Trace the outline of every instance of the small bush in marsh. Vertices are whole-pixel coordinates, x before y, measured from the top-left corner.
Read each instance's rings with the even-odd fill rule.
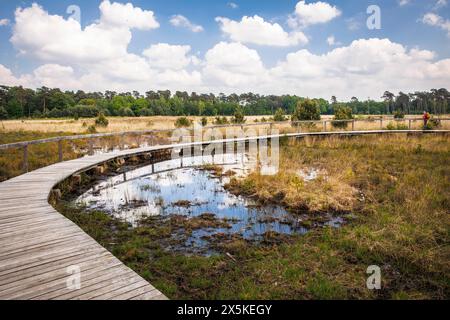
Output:
[[[175,125],[178,128],[184,127],[188,127],[191,126],[192,122],[191,120],[190,120],[186,117],[180,117],[176,120]]]
[[[95,125],[98,126],[103,127],[107,127],[109,125],[109,121],[108,120],[103,113],[100,113],[96,119],[95,121]]]

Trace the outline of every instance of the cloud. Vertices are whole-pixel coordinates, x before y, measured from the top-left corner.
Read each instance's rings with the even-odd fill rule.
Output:
[[[231,40],[217,43],[206,52],[202,60],[192,53],[190,45],[177,45],[165,43],[150,44],[142,53],[131,53],[128,48],[135,28],[142,28],[141,23],[117,22],[113,18],[104,19],[82,28],[77,21],[50,14],[41,7],[35,4],[27,8],[16,9],[15,20],[11,41],[20,54],[41,62],[39,67],[25,74],[15,74],[6,66],[0,64],[0,84],[21,85],[29,87],[39,87],[43,85],[71,90],[102,91],[106,90],[125,91],[137,90],[141,92],[163,89],[203,92],[253,92],[263,94],[294,94],[303,96],[328,98],[333,94],[342,99],[348,99],[354,96],[364,99],[369,96],[377,100],[385,90],[398,91],[411,91],[450,86],[450,59],[437,60],[435,52],[418,48],[409,49],[388,39],[359,39],[346,46],[342,46],[330,35],[328,43],[336,45],[324,54],[317,54],[305,49],[290,52],[272,67],[265,66],[258,52],[246,46],[244,41],[287,45],[293,35],[260,18],[252,17],[233,22],[240,28],[243,20],[247,31],[247,20],[262,25],[265,32],[254,32],[255,41],[247,38],[248,34],[231,31],[227,33]],[[430,25],[443,27],[447,20],[437,15],[425,15],[423,22]]]
[[[187,66],[186,59],[193,63],[198,61],[195,57],[184,57],[177,53],[187,49],[183,46],[155,45],[148,48],[147,55],[140,55],[128,52],[128,47],[132,38],[132,29],[148,30],[159,26],[155,19],[152,11],[146,11],[128,4],[111,3],[104,0],[100,5],[100,19],[82,29],[79,23],[73,19],[66,19],[57,15],[51,15],[40,6],[36,4],[24,9],[18,8],[15,13],[15,22],[11,42],[21,55],[33,57],[45,62],[44,66],[27,76],[31,85],[41,83],[47,85],[51,84],[66,89],[104,90],[108,89],[115,90],[129,89],[146,90],[150,87],[164,87],[172,84],[162,82],[171,79],[174,84],[179,84],[183,81],[187,81],[184,85],[188,87],[198,84],[201,78],[198,73],[182,70],[180,66]],[[164,48],[169,50],[168,58],[174,60],[170,63],[157,54],[158,49]],[[12,79],[8,76],[9,82],[23,82],[23,79]],[[178,69],[179,78],[173,73],[172,69]]]
[[[175,15],[171,17],[170,22],[173,26],[186,28],[195,33],[200,32],[202,32],[204,30],[202,26],[191,23],[187,18],[182,15]]]
[[[299,31],[288,33],[277,23],[271,23],[267,22],[261,17],[256,15],[252,17],[245,16],[239,21],[230,20],[230,19],[222,17],[217,17],[216,21],[220,23],[221,30],[225,34],[233,41],[245,43],[250,43],[259,45],[276,46],[289,46],[302,45],[308,43],[308,39],[303,33]]]
[[[335,37],[336,36],[332,35],[328,37],[326,41],[329,46],[334,46],[341,45],[341,43],[336,41]]]
[[[108,24],[114,26],[123,27],[134,28],[142,30],[147,30],[154,29],[159,27],[159,23],[155,19],[153,11],[148,11],[140,9],[142,8],[135,7],[130,3],[125,4],[117,3],[111,3],[107,0],[104,0],[100,5],[101,17],[100,19],[101,23]]]
[[[447,6],[448,2],[447,0],[438,0],[434,6],[433,9],[436,10],[437,10],[443,7]]]
[[[236,3],[232,2],[228,2],[227,4],[229,7],[233,9],[237,9],[238,7],[238,5]]]
[[[423,23],[431,26],[438,27],[447,32],[448,37],[450,37],[450,20],[442,18],[442,17],[434,13],[426,13],[421,20],[422,22]]]
[[[0,19],[0,26],[6,26],[10,24],[10,23],[9,19],[3,18],[5,19]]]
[[[405,91],[424,90],[434,87],[448,86],[450,82],[450,59],[442,60],[434,63],[430,60],[434,57],[434,53],[425,50],[413,49],[409,51],[401,45],[386,39],[375,39],[354,40],[349,46],[335,49],[323,55],[316,55],[306,50],[302,50],[288,54],[285,60],[278,63],[276,67],[271,70],[271,76],[284,81],[285,90],[297,92],[304,95],[326,97],[332,94],[348,99],[352,94],[362,98],[371,97],[376,99],[381,91],[388,89],[395,91]]]
[[[326,23],[340,16],[342,12],[335,6],[333,6],[325,2],[320,1],[312,3],[306,3],[306,1],[299,1],[296,5],[294,14],[291,15],[288,20],[288,23],[292,28],[305,27],[316,24],[321,24]]]
[[[259,55],[256,50],[250,49],[242,44],[236,42],[230,43],[224,42],[220,42],[208,51],[205,56],[205,64],[203,71],[208,83],[210,83],[217,87],[229,92],[231,89],[240,91],[253,88],[264,81],[266,71]]]
[[[143,55],[148,58],[150,65],[156,68],[166,69],[170,69],[179,70],[188,67],[192,63],[197,64],[199,59],[194,56],[188,56],[188,54],[191,49],[190,45],[170,45],[166,43],[159,43],[151,46],[143,51]]]
[[[69,61],[74,62],[91,62],[93,63],[107,59],[117,58],[124,55],[127,47],[131,39],[131,33],[129,28],[106,25],[101,21],[97,24],[92,24],[88,26],[83,30],[78,22],[73,19],[65,20],[62,16],[50,15],[37,4],[33,4],[30,8],[18,8],[15,13],[15,23],[11,40],[12,44],[23,54],[36,56],[40,59],[49,61],[65,63]]]
[[[398,0],[399,7],[400,6],[404,6],[410,3],[410,0]]]

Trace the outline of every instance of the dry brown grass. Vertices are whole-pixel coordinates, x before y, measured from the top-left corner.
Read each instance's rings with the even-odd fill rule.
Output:
[[[11,120],[3,121],[3,127],[0,131],[8,132],[21,131],[29,131],[50,133],[51,132],[71,132],[76,134],[85,133],[88,127],[95,124],[95,118],[81,118],[77,120],[71,119],[48,119],[26,120]],[[105,128],[97,127],[97,132],[120,132],[124,131],[174,129],[176,121],[178,117],[172,116],[155,116],[151,117],[108,117],[109,125]],[[289,123],[283,124],[275,126],[282,132],[294,132],[300,129],[303,131],[319,131],[323,130],[323,126],[319,124],[314,128],[294,128]],[[355,130],[365,130],[380,129],[380,124],[379,120],[372,121],[356,122],[355,126]],[[254,124],[256,119],[260,120],[264,117],[268,120],[269,116],[246,116],[246,124]],[[412,129],[421,129],[422,121],[414,121]],[[187,117],[191,120],[200,123],[202,117]],[[443,122],[443,128],[450,129],[450,120]],[[208,117],[208,125],[213,125],[214,117]],[[322,120],[331,120],[333,116],[322,116]],[[339,130],[334,128],[328,122],[327,130]],[[383,126],[385,129],[389,121],[383,121]],[[260,128],[269,126],[261,122]],[[347,129],[351,129],[351,124],[349,124]]]

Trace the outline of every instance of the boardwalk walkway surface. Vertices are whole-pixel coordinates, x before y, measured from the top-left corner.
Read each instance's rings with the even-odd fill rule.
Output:
[[[116,258],[75,224],[56,211],[48,202],[48,196],[52,188],[59,182],[77,172],[115,158],[166,148],[182,147],[187,144],[157,146],[118,151],[62,162],[30,172],[7,181],[0,183],[0,299],[149,299],[167,299],[164,295]],[[67,268],[72,266],[79,266],[81,273],[81,289],[72,289],[67,284],[70,275]],[[372,131],[368,132],[344,132],[331,134],[359,134],[388,133],[385,131]],[[311,133],[289,134],[289,136],[324,135],[328,133]],[[268,138],[273,136],[258,137]]]

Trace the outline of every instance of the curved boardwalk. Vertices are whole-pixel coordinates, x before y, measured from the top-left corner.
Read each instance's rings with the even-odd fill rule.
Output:
[[[0,299],[167,299],[164,295],[116,258],[81,229],[50,206],[48,202],[48,196],[51,190],[57,183],[76,172],[81,171],[114,158],[156,150],[183,146],[187,144],[179,144],[126,150],[96,155],[59,163],[30,172],[7,181],[0,183]],[[68,289],[67,282],[70,276],[67,267],[77,265],[81,271],[81,289]],[[398,131],[360,131],[356,132],[310,133],[289,134],[286,136],[326,135],[331,134],[346,135],[384,133],[398,133]],[[244,139],[235,139],[231,141],[238,141]],[[259,139],[255,137],[246,139]],[[269,138],[272,136],[258,137]]]

